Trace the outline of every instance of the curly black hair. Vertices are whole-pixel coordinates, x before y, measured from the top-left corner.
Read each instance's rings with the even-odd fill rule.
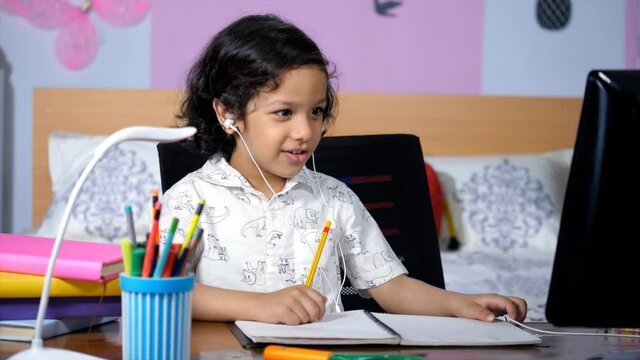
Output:
[[[218,123],[212,102],[217,99],[237,117],[243,118],[248,103],[260,91],[266,87],[272,90],[278,88],[280,76],[287,71],[308,65],[316,65],[327,74],[326,106],[323,112],[323,122],[332,123],[337,102],[336,93],[331,83],[334,76],[333,65],[326,59],[315,42],[296,26],[283,20],[276,15],[249,15],[235,21],[215,35],[201,54],[188,73],[185,98],[177,116],[184,126],[194,126],[198,131],[187,143],[195,150],[208,156],[220,152],[228,160],[236,144],[233,136],[229,136]]]

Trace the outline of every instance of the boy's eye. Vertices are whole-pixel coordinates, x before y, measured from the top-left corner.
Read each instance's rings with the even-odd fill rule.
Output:
[[[292,114],[291,110],[287,109],[285,109],[277,111],[274,113],[280,116],[287,117],[291,115]]]
[[[322,116],[324,112],[324,108],[322,107],[317,107],[312,109],[311,114],[314,116]]]

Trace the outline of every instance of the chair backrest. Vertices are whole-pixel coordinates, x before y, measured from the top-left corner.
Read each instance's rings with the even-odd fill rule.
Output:
[[[444,282],[439,249],[430,199],[422,151],[418,137],[404,134],[385,135],[333,136],[324,137],[315,152],[316,170],[341,180],[355,192],[381,228],[390,245],[409,271],[408,275],[444,289]],[[192,153],[179,143],[158,144],[162,186],[163,192],[188,173],[199,168],[207,159],[201,155]],[[346,310],[357,309],[366,309],[372,311],[383,311],[373,300],[360,297],[348,282],[342,290],[342,301]],[[311,169],[311,160],[306,164]]]
[[[157,148],[159,157],[161,184],[162,191],[163,193],[186,175],[202,167],[209,157],[193,151],[188,148],[181,142],[175,142],[173,143],[158,143]]]

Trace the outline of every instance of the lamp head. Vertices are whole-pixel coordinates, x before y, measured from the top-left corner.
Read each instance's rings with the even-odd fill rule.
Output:
[[[155,127],[147,126],[133,126],[121,129],[111,135],[96,148],[94,156],[102,156],[109,148],[118,143],[125,141],[155,141],[163,143],[168,142],[173,142],[188,138],[196,133],[196,128],[191,126],[176,128]]]

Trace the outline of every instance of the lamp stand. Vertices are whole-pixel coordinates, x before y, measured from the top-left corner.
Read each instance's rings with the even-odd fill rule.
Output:
[[[67,202],[60,226],[52,249],[44,281],[35,327],[35,334],[31,344],[31,348],[15,354],[8,359],[14,360],[59,359],[71,360],[82,359],[100,359],[100,358],[85,354],[57,348],[43,348],[42,328],[48,304],[50,292],[50,286],[55,264],[74,204],[79,193],[88,176],[103,155],[113,146],[123,141],[138,140],[164,142],[174,142],[192,136],[196,131],[195,127],[170,128],[135,126],[122,129],[107,137],[96,149],[92,158],[76,182]]]

